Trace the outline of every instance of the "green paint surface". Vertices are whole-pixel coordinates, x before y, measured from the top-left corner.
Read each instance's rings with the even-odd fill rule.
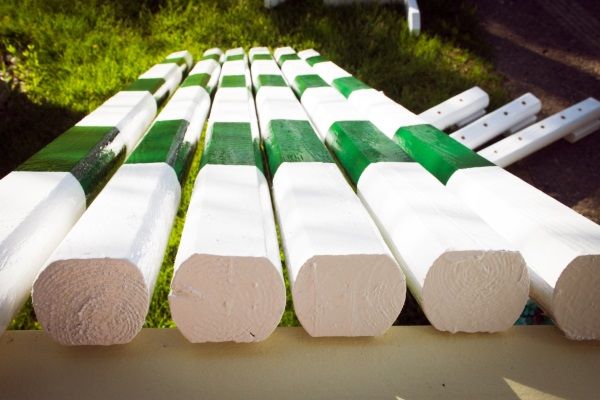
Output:
[[[178,57],[176,58],[167,58],[163,60],[160,64],[165,64],[174,63],[181,66],[182,65],[187,65],[187,61],[185,57]]]
[[[211,75],[206,73],[201,73],[197,74],[194,74],[187,77],[182,83],[180,87],[199,86],[203,87],[208,90],[208,82],[210,81]]]
[[[166,81],[162,78],[140,78],[135,81],[124,89],[124,91],[148,91],[154,94]]]
[[[294,89],[300,98],[305,90],[309,88],[322,87],[327,87],[329,86],[320,76],[315,74],[309,75],[299,75],[295,78],[294,83]]]
[[[244,75],[223,75],[221,83],[221,87],[246,87],[246,79]]]
[[[85,193],[89,205],[121,163],[125,155],[125,148],[118,154],[105,149],[115,138],[120,131],[115,127],[104,127],[74,126],[68,130],[35,154],[16,169],[23,171],[52,171],[71,172],[80,183]]]
[[[293,54],[288,54],[282,55],[279,59],[279,64],[282,65],[285,61],[292,60],[301,60],[301,58],[295,53],[291,53]]]
[[[28,171],[70,171],[98,145],[111,141],[119,132],[116,127],[84,126],[73,126],[35,154],[17,168],[17,170]]]
[[[177,175],[179,181],[182,185],[184,183],[190,168],[192,160],[194,156],[197,145],[189,142],[184,141],[181,145],[177,154],[177,157],[172,165]]]
[[[269,54],[255,54],[251,59],[252,63],[253,62],[257,60],[273,60],[273,57]]]
[[[487,160],[438,129],[428,124],[404,127],[400,128],[394,135],[395,141],[416,161],[435,176],[439,180],[443,183],[446,184],[454,172],[460,169],[489,166],[495,165]]]
[[[226,61],[236,61],[245,59],[243,54],[239,54],[237,55],[231,55],[226,57]]]
[[[212,125],[212,133],[205,149],[201,162],[201,166],[208,164],[233,165],[255,165],[263,172],[262,157],[259,140],[253,140],[249,123],[217,122]]]
[[[352,76],[347,76],[349,77],[344,77],[335,79],[332,83],[335,88],[339,91],[347,98],[349,97],[351,93],[357,90],[366,89],[370,89],[371,87],[367,85],[363,82],[359,80]]]
[[[328,59],[321,55],[317,55],[307,58],[305,61],[311,66],[312,66],[318,63],[323,62],[329,61]]]
[[[127,161],[128,164],[139,163],[151,163],[164,162],[172,166],[174,166],[186,132],[189,124],[186,120],[174,120],[156,121],[151,127],[130,156]]]
[[[78,163],[71,172],[80,183],[86,195],[87,204],[89,205],[100,192],[125,159],[126,153],[125,148],[122,148],[118,154],[104,149],[95,153],[94,157],[87,158]]]
[[[200,59],[202,60],[206,60],[211,59],[217,61],[215,62],[220,62],[220,55],[216,54],[208,54],[210,55],[205,55]]]
[[[381,132],[370,121],[338,121],[333,124],[329,130],[326,140],[327,144],[334,153],[354,183],[357,184],[362,173],[371,163],[384,162],[412,162],[409,156],[398,146]]]
[[[285,162],[334,162],[325,146],[318,137],[316,133],[308,121],[290,120],[271,120],[268,127],[270,135],[264,142],[269,166],[271,173],[273,177],[280,165]]]
[[[264,74],[258,76],[257,89],[257,90],[264,86],[266,86],[287,87],[287,84],[284,79],[281,75],[276,75]]]

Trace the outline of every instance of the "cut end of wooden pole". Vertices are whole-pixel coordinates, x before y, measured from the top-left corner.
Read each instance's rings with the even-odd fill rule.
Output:
[[[431,323],[438,330],[452,332],[497,332],[509,329],[519,317],[527,301],[529,293],[529,276],[525,261],[518,252],[498,250],[488,251],[449,251],[440,256],[428,271],[423,287],[422,308]]]
[[[302,266],[293,285],[292,290],[295,311],[304,329],[312,336],[375,336],[383,334],[394,322],[402,309],[405,300],[406,290],[405,278],[402,272],[390,256],[382,254],[372,255],[325,255],[312,257]]]
[[[553,298],[553,316],[557,324],[568,338],[578,340],[600,340],[600,273],[600,255],[584,255],[575,258],[565,269],[560,276],[555,287]]]
[[[53,261],[40,274],[34,284],[32,295],[36,316],[43,327],[54,340],[64,345],[106,345],[129,343],[137,334],[142,329],[149,306],[149,292],[143,277],[136,266],[126,260],[107,258],[75,259]]]
[[[171,286],[169,301],[172,317],[180,331],[192,343],[217,342],[256,342],[266,339],[275,329],[280,321],[285,308],[286,296],[284,281],[279,272],[267,257],[222,256],[202,254],[194,254],[176,269]]]

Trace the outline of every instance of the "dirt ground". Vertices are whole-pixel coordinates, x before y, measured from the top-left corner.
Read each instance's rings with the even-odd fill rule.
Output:
[[[494,62],[498,71],[506,78],[506,86],[513,97],[517,97],[529,91],[542,100],[542,117],[555,113],[588,97],[600,98],[600,0],[473,0],[478,8],[478,14],[488,42],[492,47]],[[561,140],[509,167],[508,170],[594,221],[600,224],[600,133],[598,131],[574,144]]]

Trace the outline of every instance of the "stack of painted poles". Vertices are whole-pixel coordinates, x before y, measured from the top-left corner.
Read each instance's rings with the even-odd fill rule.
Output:
[[[169,300],[172,316],[182,334],[192,342],[216,342],[225,341],[248,342],[262,340],[269,336],[278,324],[285,308],[286,295],[269,187],[264,172],[259,133],[247,57],[241,48],[226,51],[218,88],[213,103],[205,138],[205,147],[200,170],[195,183],[176,259]]]
[[[402,308],[405,298],[405,278],[368,213],[346,180],[312,126],[306,113],[285,81],[278,66],[266,48],[255,48],[250,51],[252,63],[252,75],[262,136],[272,182],[273,199],[278,218],[296,315],[307,332],[313,336],[371,336],[381,334],[391,326]]]
[[[211,58],[197,63],[147,131],[133,152],[54,252],[34,283],[32,297],[37,318],[49,334],[59,343],[73,345],[109,345],[129,342],[142,328],[180,199],[181,187],[189,166],[210,107],[210,89],[218,77],[220,65]]]
[[[168,56],[162,63],[154,66],[123,91],[119,92],[75,125],[57,138],[0,181],[0,286],[0,333],[4,330],[12,317],[25,301],[29,295],[33,281],[41,267],[121,163],[131,151],[156,114],[157,102],[172,93],[191,61],[188,53],[179,52]]]
[[[251,342],[266,339],[280,322],[286,298],[272,202],[275,206],[296,314],[307,332],[314,336],[372,336],[382,334],[401,312],[407,286],[435,328],[452,332],[495,332],[508,329],[519,316],[530,294],[572,339],[600,339],[599,303],[600,227],[489,162],[438,129],[311,50],[297,54],[290,48],[278,48],[274,58],[265,47],[250,50],[251,70],[244,50],[208,50],[175,92],[193,62],[187,51],[172,54],[0,181],[0,258],[0,328],[4,328],[31,289],[37,318],[54,340],[66,345],[128,343],[142,328],[181,195],[181,189],[209,110],[205,147],[175,262],[169,301],[173,318],[183,335],[193,342]],[[481,93],[473,88],[438,109],[448,111],[437,124],[465,123],[483,106]],[[525,96],[484,118],[492,127],[485,135],[507,129],[508,123],[499,119],[500,112],[519,113],[522,124],[537,105],[534,98]],[[579,125],[597,105],[581,103],[552,128],[567,130]],[[460,133],[474,143],[476,130],[468,125]],[[172,97],[147,131],[159,104]]]
[[[600,301],[600,226],[594,223],[462,145],[378,91],[371,88],[331,62],[311,50],[301,54],[304,58],[319,57],[310,71],[304,68],[305,73],[317,74],[338,90],[390,138],[456,195],[473,211],[521,252],[527,263],[531,277],[531,297],[543,307],[570,339],[600,339],[600,320],[598,312]]]
[[[291,48],[279,48],[275,53],[284,75],[292,85],[322,138],[327,144],[356,186],[358,194],[380,228],[406,275],[409,288],[430,321],[437,329],[452,332],[494,332],[508,329],[518,317],[527,300],[529,280],[525,264],[518,252],[455,197],[427,171],[369,121],[365,114],[348,102],[346,98],[328,84],[303,60]]]

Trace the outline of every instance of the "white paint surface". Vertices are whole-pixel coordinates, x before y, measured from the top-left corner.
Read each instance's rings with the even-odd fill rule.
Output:
[[[366,120],[366,116],[361,111],[354,108],[341,94],[331,87],[308,88],[302,96],[302,103],[317,129],[317,130],[324,141],[332,124],[338,121],[357,121]]]
[[[155,100],[149,92],[145,91],[123,91],[116,94],[91,113],[75,125],[78,126],[114,126],[118,128],[119,132],[112,142],[107,146],[107,150],[112,150],[116,155],[125,147],[128,155],[130,154],[144,132],[156,115],[157,107]]]
[[[371,336],[383,334],[393,323],[404,305],[406,289],[404,275],[392,257],[374,223],[334,163],[284,163],[278,169],[273,182],[273,193],[280,226],[294,302],[295,311],[303,326],[311,336]]]
[[[185,70],[190,70],[188,69],[192,68],[193,62],[193,58],[191,54],[186,50],[181,51],[173,52],[166,57],[167,60],[171,59],[175,59],[183,57],[185,59],[184,70],[181,72],[185,72]]]
[[[450,179],[447,186],[483,218],[490,226],[513,243],[522,253],[530,269],[531,275],[531,295],[554,319],[559,327],[572,339],[600,339],[600,290],[600,227],[584,217],[499,167],[484,167],[459,170]]]
[[[388,243],[405,270],[408,286],[435,329],[452,332],[495,332],[509,329],[521,313],[528,298],[529,278],[524,260],[517,251],[445,188],[417,163],[378,163],[369,165],[361,177],[358,186],[358,193],[380,227]]]
[[[196,181],[175,263],[175,268],[169,301],[173,318],[182,334],[192,342],[218,342],[225,341],[248,342],[263,340],[270,335],[279,322],[285,307],[285,288],[283,279],[268,185],[262,173],[254,166],[208,164],[202,168]]]
[[[273,180],[273,199],[277,213],[296,313],[303,327],[313,336],[369,336],[380,335],[392,325],[400,312],[405,300],[406,286],[404,276],[384,242],[374,223],[349,185],[335,163],[307,162],[285,162],[279,166]],[[270,136],[269,122],[275,119],[309,121],[305,111],[289,87],[267,87],[259,88],[256,101],[263,138]],[[257,77],[262,74],[282,75],[274,60],[257,60],[252,63],[252,74],[256,88]],[[252,54],[269,52],[265,49],[253,49]]]
[[[174,321],[184,336],[192,342],[220,342],[225,341],[250,342],[263,340],[271,334],[279,322],[285,308],[286,297],[269,189],[265,177],[257,167],[252,165],[221,165],[207,164],[202,167],[196,180],[177,256],[169,300]],[[250,122],[252,138],[260,138],[253,97],[249,88],[220,87],[215,96],[205,140],[206,145],[210,143],[214,122]],[[252,85],[245,55],[243,61],[227,61],[223,64],[221,78],[225,75],[246,75],[247,85]],[[240,48],[226,51],[226,56],[243,53]]]
[[[443,130],[484,110],[489,104],[489,95],[479,87],[475,86],[423,112],[418,115],[430,124],[441,130]]]
[[[53,254],[35,281],[32,296],[37,318],[48,334],[59,343],[67,345],[109,345],[130,342],[142,328],[180,198],[180,186],[173,169],[165,163],[127,164],[121,167]]]
[[[489,146],[477,153],[499,166],[505,167],[558,140],[568,135],[572,132],[592,124],[600,118],[600,102],[593,98],[589,98],[526,128]]]
[[[451,137],[471,149],[478,147],[495,138],[513,127],[531,119],[541,110],[541,101],[530,93],[526,94],[505,105],[470,124],[452,133]]]
[[[85,210],[86,204],[85,194],[78,181],[69,172],[39,172],[15,171],[0,180],[0,336],[14,315],[28,298],[34,279],[43,264]]]
[[[157,100],[161,99],[166,96],[168,98],[174,92],[181,81],[183,76],[182,71],[177,64],[171,63],[165,64],[156,64],[147,71],[138,77],[138,79],[142,79],[161,78],[165,80],[162,86],[153,93],[154,98]]]

